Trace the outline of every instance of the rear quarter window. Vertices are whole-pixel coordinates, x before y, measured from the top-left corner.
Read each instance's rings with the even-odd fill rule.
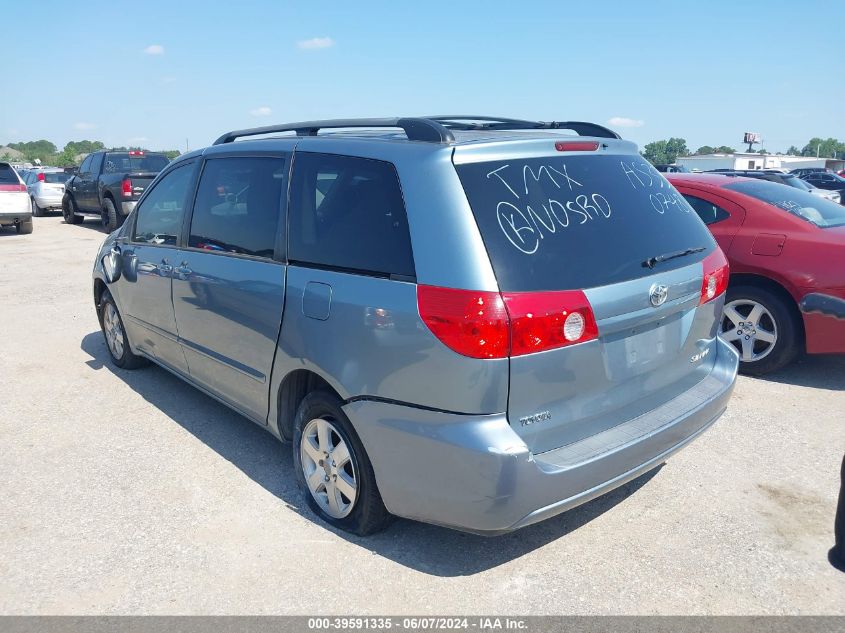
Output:
[[[634,155],[605,154],[568,156],[558,155],[539,158],[460,164],[456,168],[476,219],[501,289],[507,291],[533,291],[589,288],[638,278],[699,261],[716,245],[710,232],[687,202],[658,171],[642,158]],[[669,261],[652,270],[642,264],[649,258],[692,248],[705,248],[702,252]]]
[[[17,174],[11,166],[7,164],[0,164],[0,184],[20,184]]]
[[[392,163],[363,158],[298,152],[294,160],[289,217],[289,258],[298,263],[387,276],[413,277],[415,272],[406,212],[397,173]]]

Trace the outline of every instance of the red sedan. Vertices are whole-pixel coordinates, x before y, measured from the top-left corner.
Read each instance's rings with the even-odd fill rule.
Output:
[[[666,174],[669,180],[686,199],[708,226],[729,260],[731,272],[722,327],[722,337],[736,345],[741,357],[741,371],[752,374],[763,374],[783,367],[803,351],[811,354],[845,353],[845,318],[837,318],[845,306],[845,207],[798,189],[770,181],[713,174]]]

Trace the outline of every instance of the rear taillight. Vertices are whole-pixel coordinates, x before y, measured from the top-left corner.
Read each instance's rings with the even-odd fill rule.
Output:
[[[37,174],[37,180],[40,182],[44,182],[45,180],[45,174],[42,172],[41,172]]]
[[[553,349],[587,341],[597,338],[598,330],[593,311],[582,290],[567,291],[510,293],[502,293],[510,319],[511,341],[511,356],[518,356]]]
[[[722,250],[717,246],[715,250],[703,260],[703,278],[701,292],[700,305],[710,301],[724,293],[727,289],[730,271],[728,262]]]
[[[124,178],[122,182],[121,189],[123,197],[131,197],[133,193],[132,188],[132,181],[128,178]]]
[[[474,358],[503,358],[508,355],[509,341],[508,316],[501,295],[497,292],[473,291],[418,285],[417,290],[418,309],[423,322],[440,341],[457,353]]]
[[[449,348],[460,354],[474,358],[502,358],[539,352],[597,339],[598,331],[594,315],[588,300],[582,291],[505,293],[461,290],[419,285],[417,289],[418,306],[421,318],[434,335]]]

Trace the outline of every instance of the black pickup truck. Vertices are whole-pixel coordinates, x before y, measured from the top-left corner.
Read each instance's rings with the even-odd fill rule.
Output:
[[[103,150],[88,155],[83,161],[77,173],[66,182],[62,206],[64,220],[71,224],[79,223],[87,216],[99,217],[106,232],[112,232],[121,225],[143,192],[156,176],[170,162],[164,154],[141,151],[115,151]]]

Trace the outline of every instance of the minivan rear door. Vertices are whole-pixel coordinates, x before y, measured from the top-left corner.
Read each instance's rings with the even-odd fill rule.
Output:
[[[510,356],[509,422],[535,454],[576,442],[632,419],[676,397],[707,376],[715,358],[716,301],[701,306],[703,260],[718,249],[712,235],[681,195],[628,142],[605,139],[570,144],[536,140],[455,151],[454,162],[477,222],[507,306],[509,295],[517,296],[523,306],[538,305],[558,291],[582,291],[591,306],[599,335],[586,342]]]

